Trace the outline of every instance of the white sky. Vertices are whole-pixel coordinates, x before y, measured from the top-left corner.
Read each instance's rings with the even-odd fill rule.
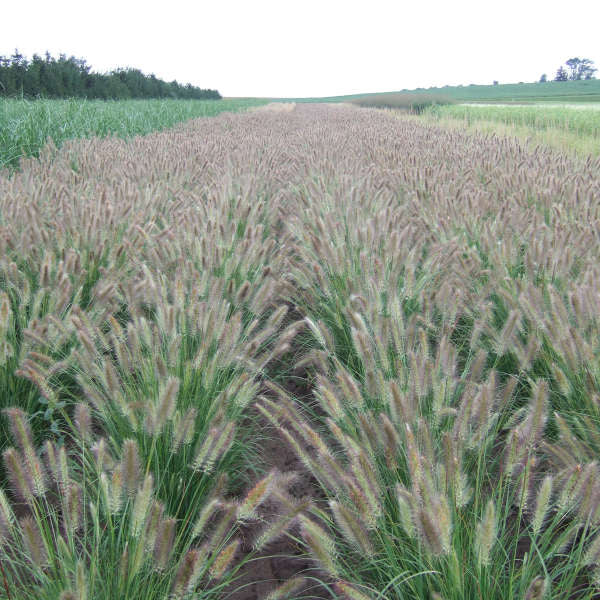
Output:
[[[600,3],[596,0],[502,0],[400,0],[293,0],[195,0],[98,1],[82,0],[0,0],[0,54],[10,55],[16,46],[26,57],[49,50],[55,56],[61,52],[86,59],[97,72],[130,65],[162,78],[219,90],[225,96],[301,97],[398,90],[449,84],[534,81],[545,71],[551,79],[559,65],[572,56],[591,58],[600,70]]]

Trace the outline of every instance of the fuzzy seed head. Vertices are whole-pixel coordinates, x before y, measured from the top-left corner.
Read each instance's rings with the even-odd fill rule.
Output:
[[[83,496],[81,487],[77,484],[71,482],[66,489],[66,491],[63,502],[64,502],[64,513],[63,517],[66,529],[71,537],[79,530],[82,524],[82,511],[83,513],[82,496]]]
[[[198,566],[201,562],[203,558],[203,554],[200,550],[194,549],[187,552],[187,553],[183,558],[177,572],[173,586],[173,596],[178,599],[183,598],[186,593],[191,590],[194,584],[194,575],[198,570]]]
[[[414,525],[413,516],[413,510],[411,504],[412,495],[399,484],[397,485],[397,497],[400,520],[402,527],[409,538],[414,538],[417,532]]]
[[[0,292],[0,339],[4,338],[7,334],[10,323],[12,312],[10,304],[10,300],[8,296],[5,292]]]
[[[153,488],[153,476],[149,473],[145,478],[142,486],[138,491],[134,502],[131,521],[131,535],[134,537],[139,537],[142,532],[143,528],[148,512],[152,498]]]
[[[343,594],[343,597],[348,600],[373,600],[372,597],[358,590],[353,586],[345,582],[338,581],[335,585],[335,589],[339,594]]]
[[[28,422],[27,421],[27,415],[20,408],[14,407],[10,407],[3,411],[7,417],[12,435],[19,449],[26,455],[35,453],[33,446],[31,430]]]
[[[86,573],[84,564],[82,561],[78,561],[76,567],[75,584],[77,592],[77,600],[87,600],[88,596],[87,592],[88,588]]]
[[[254,518],[256,517],[256,510],[268,497],[271,493],[275,480],[275,472],[273,471],[262,479],[250,490],[245,498],[239,506],[237,512],[237,516],[238,520],[242,521]]]
[[[23,536],[23,540],[28,557],[30,561],[39,567],[44,567],[47,563],[47,552],[38,523],[31,517],[25,517],[20,520],[20,525]]]
[[[175,411],[173,429],[173,435],[171,443],[171,453],[177,453],[182,445],[186,446],[192,443],[195,430],[194,426],[196,421],[197,411],[195,408],[190,408],[183,417],[178,411]]]
[[[339,569],[336,563],[336,553],[335,542],[324,529],[313,521],[302,515],[300,519],[302,527],[302,536],[314,556],[326,572],[336,578]]]
[[[140,463],[137,443],[133,440],[125,440],[123,447],[123,453],[120,467],[123,486],[126,493],[129,497],[133,497],[136,493],[140,476]]]
[[[374,549],[370,540],[366,524],[360,522],[360,519],[349,509],[337,501],[330,501],[330,506],[336,522],[346,538],[353,545],[365,556],[370,557],[374,556]]]
[[[583,559],[583,564],[587,566],[596,566],[600,565],[600,534],[597,534],[589,544]]]
[[[92,448],[92,452],[94,456],[96,468],[99,473],[109,469],[113,467],[113,461],[108,449],[104,438],[100,438],[97,442],[93,444]]]
[[[74,419],[77,430],[82,440],[87,441],[91,438],[92,430],[92,423],[91,414],[88,405],[83,403],[78,403],[75,408],[75,412]]]
[[[271,521],[265,528],[260,531],[254,540],[253,547],[256,551],[259,551],[272,542],[287,532],[296,522],[299,514],[308,508],[309,502],[303,502],[296,505],[292,505],[291,509],[286,513]]]
[[[153,501],[149,511],[146,523],[146,528],[144,537],[147,550],[152,550],[154,547],[158,533],[164,510],[164,505],[157,501]]]
[[[3,490],[0,488],[0,541],[9,534],[10,530],[15,522],[15,516],[8,500]]]
[[[548,583],[546,579],[538,575],[532,582],[529,586],[526,592],[525,596],[525,600],[541,600],[545,597],[548,587]]]
[[[172,518],[161,521],[159,526],[154,549],[154,565],[156,570],[164,570],[167,566],[171,557],[175,539],[176,527],[176,520]]]
[[[220,433],[216,438],[214,444],[207,455],[205,460],[203,461],[201,469],[207,473],[211,473],[217,464],[228,451],[233,443],[235,435],[235,424],[233,421],[229,421],[223,428]]]
[[[216,558],[210,569],[210,574],[213,579],[217,580],[221,579],[231,564],[239,546],[240,542],[236,539],[225,547]]]
[[[158,434],[173,417],[175,411],[177,395],[179,388],[179,380],[173,377],[169,379],[159,399],[154,420],[154,433]]]
[[[192,540],[200,536],[204,533],[205,526],[212,517],[222,506],[222,504],[220,500],[216,498],[212,498],[202,509],[194,525],[192,532]]]
[[[303,587],[305,586],[307,582],[306,578],[300,576],[298,577],[293,577],[286,582],[279,586],[268,594],[265,600],[285,600],[292,597],[292,595],[299,591]]]
[[[541,528],[550,507],[553,485],[553,480],[552,476],[548,475],[544,479],[538,491],[535,503],[535,508],[532,523],[532,529],[534,536],[537,536]]]
[[[24,463],[19,453],[14,448],[10,448],[3,452],[3,457],[6,470],[14,492],[23,500],[30,504],[32,503],[35,495],[35,488],[32,476]]]
[[[108,498],[108,509],[111,514],[116,514],[121,510],[124,494],[124,487],[122,470],[118,468],[112,473]],[[101,481],[105,474],[101,473]]]
[[[477,551],[477,559],[479,566],[489,567],[491,551],[496,541],[497,531],[496,515],[494,502],[490,499],[487,504],[483,517],[477,528],[477,535],[476,539]]]
[[[433,513],[425,508],[419,508],[416,513],[416,518],[419,528],[421,534],[421,538],[424,543],[426,548],[434,555],[438,556],[444,553],[444,541],[442,535],[442,531]]]

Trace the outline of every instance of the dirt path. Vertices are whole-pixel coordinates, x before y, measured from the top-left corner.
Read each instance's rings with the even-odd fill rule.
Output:
[[[295,577],[302,576],[326,579],[324,575],[316,570],[313,561],[307,558],[303,548],[289,535],[285,535],[271,543],[259,553],[257,557],[243,566],[241,574],[234,587],[223,596],[228,600],[265,600],[271,592],[279,586]],[[275,469],[287,483],[285,492],[291,500],[300,504],[305,501],[318,504],[322,499],[315,496],[317,489],[315,481],[289,444],[264,417],[259,423],[265,437],[261,452],[262,470],[268,472]],[[309,402],[313,399],[312,389],[303,373],[283,380],[284,391],[297,400]],[[333,598],[326,588],[314,581],[309,581],[294,597],[308,600],[327,599]],[[261,524],[275,521],[281,514],[283,506],[280,502],[272,501],[264,504],[259,511]],[[244,533],[245,544],[240,550],[241,557],[252,551],[252,542],[258,527],[248,527]],[[264,395],[274,397],[273,391],[266,389]],[[293,527],[289,532],[292,536],[299,533]]]

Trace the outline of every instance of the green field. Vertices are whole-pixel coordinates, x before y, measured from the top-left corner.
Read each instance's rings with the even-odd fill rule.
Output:
[[[111,135],[126,137],[145,134],[170,127],[180,122],[199,117],[214,116],[224,111],[236,112],[261,104],[266,101],[251,99],[217,100],[134,100],[112,101],[75,99],[61,100],[42,100],[0,99],[0,167],[15,167],[23,156],[37,156],[41,148],[50,140],[58,147],[67,139],[97,136],[103,137]]]
[[[461,104],[429,107],[418,118],[424,121],[444,127],[474,132],[479,132],[520,138],[531,146],[541,145],[555,148],[561,151],[585,157],[600,155],[600,105],[588,103],[580,106],[567,105],[559,106],[544,104],[522,106]]]
[[[412,90],[400,90],[396,92],[367,93],[315,98],[302,98],[286,99],[298,102],[343,102],[362,97],[371,97],[381,95],[385,93],[401,93],[429,94],[458,102],[515,102],[519,103],[526,102],[551,101],[556,102],[600,102],[600,80],[594,80],[536,83],[523,83],[492,85],[447,86],[442,87],[420,88]]]
[[[550,129],[558,129],[586,136],[600,137],[600,107],[586,110],[563,106],[475,106],[462,104],[458,105],[436,106],[430,108],[430,114],[464,120],[470,124],[477,121],[496,121],[510,125],[525,126],[543,130]]]

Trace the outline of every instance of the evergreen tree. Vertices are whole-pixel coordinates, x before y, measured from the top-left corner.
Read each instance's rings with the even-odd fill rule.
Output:
[[[17,49],[10,57],[0,56],[0,96],[9,97],[21,96],[31,98],[41,97],[55,98],[79,97],[104,99],[155,98],[220,99],[220,95],[217,90],[203,89],[190,85],[181,85],[176,81],[168,83],[159,79],[153,74],[148,76],[138,69],[131,68],[115,70],[109,73],[93,73],[85,60],[62,54],[56,59],[46,52],[44,58],[34,55],[30,63]]]
[[[562,65],[557,71],[555,76],[554,81],[567,81],[568,79],[568,75],[566,70]]]

